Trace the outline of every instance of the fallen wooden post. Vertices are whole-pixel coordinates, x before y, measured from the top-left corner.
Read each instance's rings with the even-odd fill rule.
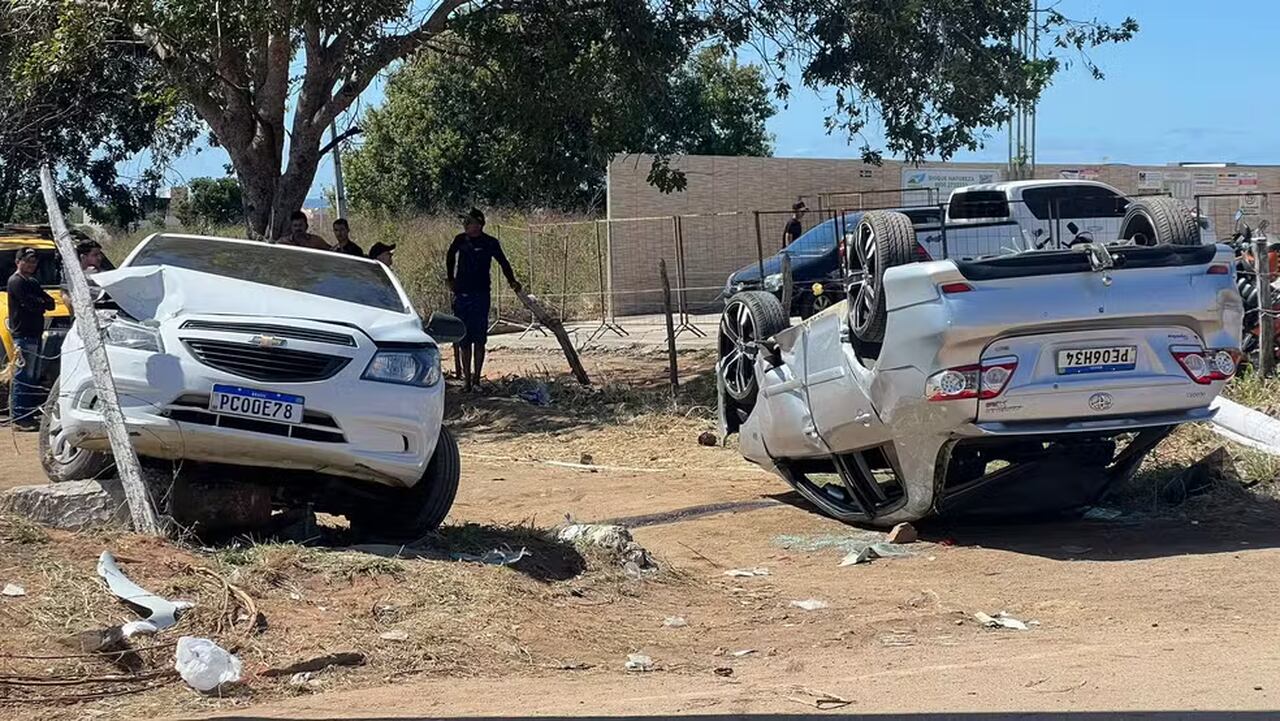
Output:
[[[62,262],[64,276],[70,288],[75,323],[84,343],[88,362],[92,371],[114,460],[129,508],[134,531],[150,535],[162,535],[162,530],[142,477],[139,461],[129,440],[115,385],[111,373],[106,349],[85,275],[80,267],[73,243],[57,200],[55,183],[50,168],[46,165],[40,169],[41,185],[51,227]]]
[[[556,338],[562,349],[577,381],[583,385],[590,385],[590,381],[571,339],[560,321],[535,297],[522,289],[516,292],[517,296],[538,322],[545,328],[549,329]]]

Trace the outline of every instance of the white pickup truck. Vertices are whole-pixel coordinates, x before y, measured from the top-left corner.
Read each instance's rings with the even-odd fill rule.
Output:
[[[1157,233],[1155,227],[1175,219],[1153,216],[1149,207],[1135,208],[1132,200],[1113,187],[1101,182],[1078,180],[1029,180],[967,186],[953,190],[946,205],[945,224],[918,228],[917,239],[932,258],[968,260],[1026,250],[1048,250],[1065,248],[1099,239],[1134,238],[1136,244],[1148,246]],[[1206,242],[1215,242],[1206,220],[1199,220],[1201,238]]]

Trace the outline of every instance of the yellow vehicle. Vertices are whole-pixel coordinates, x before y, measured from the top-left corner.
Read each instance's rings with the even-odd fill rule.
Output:
[[[60,371],[59,355],[62,343],[71,324],[71,315],[59,292],[62,279],[62,268],[51,233],[47,227],[31,226],[0,225],[0,279],[6,282],[16,270],[15,263],[16,252],[23,247],[35,248],[39,257],[38,278],[41,284],[55,300],[56,307],[45,314],[45,330],[42,338],[39,374],[42,386],[49,387]],[[13,340],[8,324],[8,297],[4,286],[0,284],[0,406],[7,410],[9,383],[13,373],[12,360],[15,356]]]

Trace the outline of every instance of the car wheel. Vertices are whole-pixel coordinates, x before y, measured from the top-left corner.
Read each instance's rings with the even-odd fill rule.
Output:
[[[1149,246],[1164,244],[1192,246],[1201,244],[1199,227],[1193,212],[1173,198],[1157,197],[1134,201],[1129,205],[1121,224],[1120,239],[1131,241],[1136,245]]]
[[[730,298],[722,315],[718,335],[719,361],[717,366],[720,377],[720,384],[743,420],[755,404],[758,388],[755,372],[755,361],[759,351],[757,342],[766,339],[787,328],[790,322],[779,300],[771,294],[759,291],[746,291]]]
[[[367,503],[359,510],[347,514],[353,531],[359,536],[387,538],[401,540],[417,540],[442,525],[455,499],[460,479],[460,455],[456,441],[448,429],[442,427],[434,453],[423,476],[415,486],[405,489],[390,490],[375,504]]]
[[[60,382],[55,381],[43,409],[38,436],[38,449],[42,465],[50,481],[55,483],[85,480],[96,478],[113,466],[113,456],[109,453],[77,448],[70,443],[69,436],[62,422],[58,400],[59,396]]]
[[[797,315],[802,319],[807,319],[825,310],[834,304],[834,299],[828,290],[819,295],[814,295],[810,292],[803,293],[797,301]]]
[[[864,343],[878,343],[883,340],[887,318],[887,311],[883,281],[884,273],[890,268],[915,262],[917,244],[914,228],[907,215],[889,211],[871,211],[864,214],[855,230],[851,250],[856,256],[856,266],[862,269],[862,278],[849,292],[850,324],[857,338]]]

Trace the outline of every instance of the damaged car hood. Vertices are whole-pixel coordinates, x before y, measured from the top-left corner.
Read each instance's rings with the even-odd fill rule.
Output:
[[[396,312],[312,294],[171,266],[143,266],[102,272],[89,276],[90,283],[102,289],[127,314],[137,320],[162,323],[173,318],[189,314],[252,316],[279,319],[297,319],[337,324],[362,330],[375,341],[394,342],[422,342],[428,338],[422,329],[421,320],[412,312]]]

